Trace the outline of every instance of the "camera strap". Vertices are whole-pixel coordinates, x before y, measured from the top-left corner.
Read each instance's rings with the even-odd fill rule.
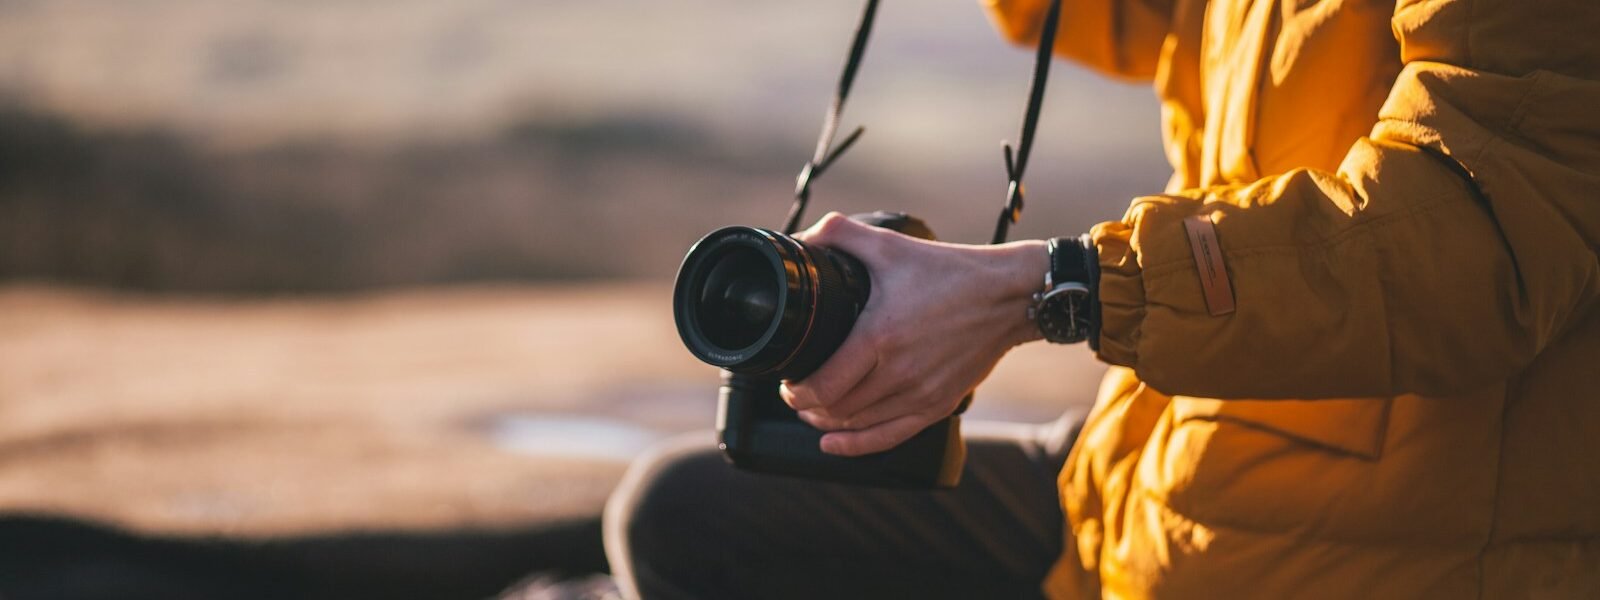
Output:
[[[825,171],[841,154],[855,143],[864,132],[864,127],[857,127],[835,148],[830,149],[838,129],[842,111],[862,59],[870,32],[874,22],[879,0],[867,0],[833,99],[826,114],[822,130],[812,158],[805,164],[797,178],[794,200],[783,231],[786,235],[796,232],[809,200],[811,182]]]
[[[1010,226],[1019,220],[1023,206],[1023,176],[1028,163],[1048,78],[1053,47],[1059,23],[1062,0],[1052,0],[1043,23],[1029,95],[1017,148],[1014,154],[1010,143],[1002,143],[1008,182],[1008,186],[1005,203],[996,225],[992,244],[1004,243],[1007,239]]]
[[[797,178],[794,201],[783,229],[784,234],[792,234],[797,230],[809,201],[811,183],[864,134],[864,127],[857,127],[835,148],[833,142],[840,124],[840,117],[862,59],[875,18],[879,0],[866,0],[833,100],[826,114],[822,130],[812,157],[803,167]],[[1023,207],[1022,179],[1028,162],[1048,77],[1052,52],[1061,14],[1061,0],[1052,0],[1042,26],[1030,89],[1021,132],[1015,152],[1009,143],[1003,144],[1008,186],[1005,205],[998,220],[992,243],[1005,243],[1010,226],[1018,221]]]

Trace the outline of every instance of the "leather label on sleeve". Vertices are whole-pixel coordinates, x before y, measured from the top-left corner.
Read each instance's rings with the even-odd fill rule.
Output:
[[[1224,261],[1214,224],[1208,215],[1194,215],[1184,219],[1184,225],[1200,279],[1204,300],[1211,315],[1218,316],[1235,312],[1235,299]]]

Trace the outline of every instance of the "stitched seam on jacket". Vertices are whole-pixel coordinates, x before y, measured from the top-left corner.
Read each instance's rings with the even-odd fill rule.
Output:
[[[1521,377],[1515,377],[1506,384],[1502,399],[1502,407],[1499,426],[1499,448],[1497,449],[1493,492],[1489,509],[1489,522],[1486,535],[1477,557],[1478,599],[1483,599],[1486,587],[1485,578],[1488,551],[1492,544],[1499,525],[1499,509],[1501,499],[1504,473],[1506,424],[1512,397],[1512,392]],[[1494,219],[1494,212],[1491,202],[1474,177],[1469,183],[1476,191],[1476,199],[1484,203],[1484,208]],[[1495,136],[1485,143],[1474,156],[1475,162],[1487,153],[1491,147],[1505,142],[1502,136]],[[1538,84],[1537,78],[1525,93],[1513,115],[1521,114]],[[1501,242],[1505,242],[1504,233],[1499,230],[1498,219],[1495,219],[1497,232],[1501,234]],[[1519,285],[1521,281],[1520,267],[1517,274]],[[1512,252],[1512,262],[1515,269],[1516,259]],[[1512,250],[1507,243],[1508,253]]]
[[[1485,581],[1488,551],[1494,545],[1494,538],[1499,526],[1499,510],[1503,489],[1505,450],[1506,421],[1511,403],[1514,378],[1506,387],[1502,400],[1502,408],[1499,429],[1500,438],[1495,467],[1494,487],[1489,510],[1489,524],[1483,543],[1479,549],[1476,563],[1478,583],[1477,597],[1481,600],[1487,587]],[[1472,163],[1479,164],[1491,148],[1506,143],[1506,136],[1520,136],[1521,123],[1530,107],[1534,95],[1546,78],[1544,72],[1538,72],[1534,77],[1503,125],[1504,129],[1498,132],[1491,131],[1490,137],[1472,155]],[[1498,232],[1499,221],[1495,214],[1493,204],[1468,166],[1457,161],[1467,173],[1468,179],[1467,184],[1471,189],[1475,199],[1483,204],[1482,208],[1489,213],[1489,218],[1494,221]],[[1470,65],[1471,9],[1477,5],[1473,1],[1469,5],[1469,26],[1466,43]],[[1512,252],[1512,263],[1516,264],[1515,254]],[[1519,268],[1517,275],[1520,284],[1521,276]],[[1506,241],[1501,231],[1502,242]],[[1508,244],[1507,251],[1512,251]]]

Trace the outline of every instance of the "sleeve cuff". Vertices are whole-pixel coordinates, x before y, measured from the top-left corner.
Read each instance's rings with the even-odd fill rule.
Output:
[[[1145,297],[1141,270],[1130,243],[1132,226],[1119,222],[1108,222],[1095,226],[1090,233],[1090,249],[1097,255],[1098,273],[1095,289],[1095,305],[1096,326],[1091,336],[1091,346],[1100,360],[1113,365],[1133,367],[1137,361],[1137,345],[1145,308]]]

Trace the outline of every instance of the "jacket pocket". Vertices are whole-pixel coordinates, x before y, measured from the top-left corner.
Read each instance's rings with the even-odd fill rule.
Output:
[[[1170,428],[1151,441],[1160,445],[1158,452],[1147,454],[1142,483],[1155,499],[1178,513],[1207,525],[1259,532],[1295,532],[1313,537],[1337,537],[1350,532],[1349,507],[1357,504],[1355,496],[1370,493],[1374,475],[1381,469],[1392,403],[1390,398],[1361,398],[1314,400],[1216,400],[1175,396],[1170,406]]]

